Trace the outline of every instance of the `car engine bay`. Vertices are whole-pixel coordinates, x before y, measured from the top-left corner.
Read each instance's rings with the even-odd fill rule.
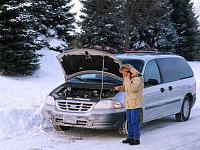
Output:
[[[114,90],[114,86],[109,85],[109,86],[104,85],[104,87],[101,91],[101,86],[99,85],[83,86],[79,85],[77,88],[77,85],[69,84],[65,84],[58,89],[54,91],[53,95],[56,99],[60,99],[77,98],[94,99],[107,98],[111,98],[115,96],[118,92]]]

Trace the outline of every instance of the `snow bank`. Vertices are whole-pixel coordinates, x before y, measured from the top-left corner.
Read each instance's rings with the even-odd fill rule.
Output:
[[[46,127],[49,124],[46,124],[41,113],[42,106],[43,106],[46,95],[54,88],[64,82],[63,74],[58,62],[56,58],[57,52],[50,51],[47,47],[38,52],[44,55],[40,60],[41,66],[40,70],[36,71],[33,76],[25,77],[10,77],[0,76],[0,134],[0,138],[5,137],[9,137],[13,135],[21,135],[28,131],[31,131]]]

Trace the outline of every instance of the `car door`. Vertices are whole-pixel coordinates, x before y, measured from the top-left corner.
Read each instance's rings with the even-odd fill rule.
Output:
[[[162,82],[159,69],[156,61],[154,60],[150,60],[146,65],[144,73],[144,82],[145,86],[143,94],[144,98],[143,115],[143,120],[144,122],[156,119],[164,116],[165,108],[164,101],[165,103],[166,97],[166,88],[165,84],[162,84]],[[152,80],[157,80],[157,84],[153,85],[150,85],[148,81],[154,79]]]
[[[166,116],[174,114],[180,112],[183,97],[183,90],[182,90],[184,85],[182,81],[181,83],[181,80],[177,80],[179,81],[169,82],[171,83],[166,83],[167,88],[166,89],[166,99],[165,114]]]
[[[159,66],[161,69],[161,74],[163,78],[163,82],[166,84],[166,88],[165,115],[171,115],[180,112],[181,104],[182,106],[182,101],[184,97],[184,89],[186,89],[185,82],[184,83],[185,77],[183,76],[182,78],[181,73],[183,72],[187,74],[188,74],[187,65],[184,63],[186,63],[183,59],[179,58],[165,58],[163,59],[158,59],[157,62]]]

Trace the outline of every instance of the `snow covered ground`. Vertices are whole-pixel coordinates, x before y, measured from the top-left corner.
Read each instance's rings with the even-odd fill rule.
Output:
[[[197,86],[197,101],[192,111],[190,120],[182,123],[176,121],[174,116],[168,117],[150,122],[141,129],[141,145],[137,146],[132,146],[120,143],[124,138],[119,136],[117,130],[104,130],[74,129],[64,132],[60,132],[56,131],[48,124],[44,120],[41,111],[46,95],[53,89],[65,81],[64,79],[62,71],[56,58],[57,52],[49,51],[46,47],[39,52],[45,55],[41,60],[41,66],[40,70],[36,71],[34,75],[29,77],[10,77],[0,76],[0,150],[90,150],[94,149],[98,150],[127,149],[150,150],[167,150],[171,149],[180,150],[198,150],[200,147],[200,75],[200,62],[189,62],[195,74]]]

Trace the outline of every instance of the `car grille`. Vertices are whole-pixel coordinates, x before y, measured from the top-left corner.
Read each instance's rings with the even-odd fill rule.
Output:
[[[56,103],[57,108],[60,110],[74,112],[86,112],[90,111],[93,107],[95,103],[78,101],[74,101],[62,100],[57,100]]]

